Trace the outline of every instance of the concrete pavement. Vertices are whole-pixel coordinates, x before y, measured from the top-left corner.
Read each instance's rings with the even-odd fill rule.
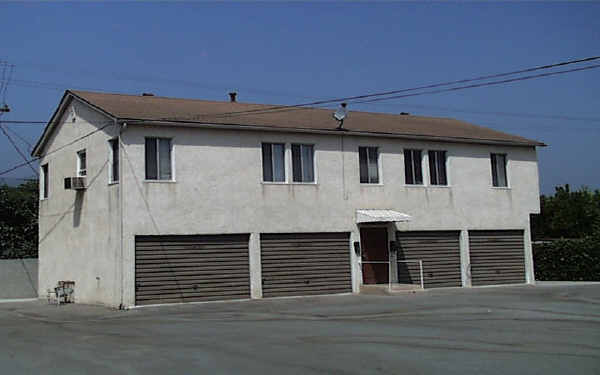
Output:
[[[120,311],[93,306],[75,305],[51,306],[41,302],[0,304],[0,369],[7,374],[45,373],[50,374],[177,374],[200,373],[223,374],[401,374],[561,374],[568,373],[587,374],[600,373],[600,285],[559,285],[437,290],[391,296],[333,296],[157,307]]]

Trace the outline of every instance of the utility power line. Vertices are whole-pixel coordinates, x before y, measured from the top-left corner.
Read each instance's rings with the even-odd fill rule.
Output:
[[[44,72],[61,72],[73,73],[87,77],[93,76],[103,78],[107,78],[117,81],[126,81],[142,83],[145,85],[152,83],[158,84],[162,86],[171,85],[186,87],[194,87],[211,91],[216,91],[240,89],[246,92],[251,92],[271,96],[284,96],[293,98],[312,99],[316,98],[288,92],[250,87],[243,87],[233,84],[213,84],[205,82],[177,79],[163,78],[155,76],[150,76],[119,72],[112,72],[100,73],[96,71],[79,69],[77,70],[72,69],[66,70],[48,64],[30,63],[19,63],[19,67],[32,68]],[[43,88],[59,89],[72,87],[70,85],[62,83],[45,83],[37,81],[25,81],[28,83],[33,84],[37,83],[48,86]]]
[[[338,98],[322,100],[292,105],[280,106],[273,106],[265,108],[244,111],[226,112],[219,114],[212,114],[196,115],[195,118],[207,115],[212,117],[241,115],[255,113],[253,114],[271,113],[302,109],[306,109],[309,106],[320,106],[345,101],[354,101],[355,104],[376,102],[380,101],[396,99],[405,97],[440,93],[487,86],[496,85],[544,77],[598,68],[600,64],[566,70],[501,80],[428,91],[401,95],[393,95],[398,93],[407,92],[453,85],[461,83],[465,83],[496,78],[557,67],[591,61],[600,59],[600,55],[576,60],[571,60],[558,63],[539,66],[508,72],[494,74],[459,80],[439,83],[410,88]],[[52,151],[55,152],[110,125],[109,123],[105,126],[74,140],[70,143]],[[36,158],[27,162],[4,171],[0,172],[0,176],[25,165],[40,158]],[[372,98],[374,99],[360,100],[366,98]]]
[[[367,103],[402,98],[416,96],[462,90],[465,89],[496,85],[509,83],[556,75],[579,71],[589,70],[591,69],[600,68],[600,64],[597,64],[584,67],[552,72],[526,76],[509,79],[474,84],[449,88],[402,95],[398,95],[381,98],[367,99],[367,100],[352,102],[356,104]]]
[[[69,146],[96,133],[100,131],[113,124],[113,121],[107,121],[103,126],[73,140],[68,143],[48,152],[42,156],[46,156],[52,154]],[[40,159],[41,157],[35,157],[25,162],[12,167],[6,170],[0,172],[0,176],[4,175],[31,163]],[[37,170],[36,173],[37,175]]]
[[[434,110],[451,112],[466,113],[480,115],[488,115],[525,118],[535,118],[555,120],[568,121],[597,122],[600,122],[600,118],[585,117],[566,115],[549,114],[529,113],[494,111],[484,111],[471,109],[434,106],[419,104],[402,104],[403,107],[410,108],[417,108],[429,110]],[[391,105],[396,106],[395,104],[381,103],[364,103],[367,104],[389,106]]]
[[[393,90],[359,95],[328,99],[290,105],[281,105],[251,110],[227,112],[220,114],[200,114],[194,117],[200,117],[208,115],[212,117],[217,116],[222,116],[226,117],[245,114],[256,113],[266,113],[272,111],[287,110],[291,110],[295,108],[312,106],[331,103],[335,103],[377,97],[393,95],[401,93],[421,90],[477,81],[486,80],[541,70],[550,69],[555,67],[592,61],[600,59],[600,56],[593,56],[587,58],[567,61],[528,68],[507,72],[487,75],[471,78],[426,85],[410,88]],[[590,67],[580,68],[578,70],[591,69],[599,66],[598,65]],[[555,74],[562,74],[577,70],[555,72]],[[399,97],[389,97],[389,99],[394,99]],[[469,87],[464,86],[464,88],[472,88],[470,84]],[[472,86],[476,88],[482,86]],[[537,78],[533,77],[527,79]]]
[[[18,138],[29,147],[29,149],[30,151],[33,147],[31,143],[32,142],[30,142],[8,126],[7,127],[6,125],[5,130],[7,130]],[[0,123],[1,125],[1,121]]]
[[[20,149],[14,141],[6,131],[2,125],[0,125],[0,129],[10,142],[17,152],[23,159],[35,174],[38,175],[38,173],[35,168],[31,167],[31,162],[33,162],[33,160],[28,160],[27,158]]]

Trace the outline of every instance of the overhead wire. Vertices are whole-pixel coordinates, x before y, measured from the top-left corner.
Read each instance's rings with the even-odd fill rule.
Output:
[[[17,152],[23,159],[31,169],[34,173],[35,175],[39,175],[37,171],[31,164],[33,162],[32,160],[28,160],[27,158],[23,153],[18,146],[10,136],[8,133],[5,129],[3,125],[0,125],[0,129],[10,142]]]
[[[572,121],[595,122],[600,122],[600,118],[552,114],[528,113],[516,112],[494,111],[485,111],[462,108],[456,108],[441,106],[435,106],[419,104],[408,104],[404,103],[401,105],[405,108],[416,108],[439,111],[465,113],[479,115],[488,115],[512,117],[531,118],[547,119],[551,120]],[[367,104],[389,106],[391,105],[396,106],[396,104],[382,103],[364,103]]]
[[[4,83],[2,87],[2,91],[0,93],[2,96],[2,103],[5,104],[6,102],[7,89],[11,82],[12,77],[14,68],[14,64],[7,64],[7,66],[9,70],[5,80],[3,77]]]
[[[33,148],[33,147],[32,143],[20,135],[18,133],[8,126],[5,126],[6,131],[7,130],[15,136],[29,147],[28,151],[29,150],[30,152]],[[0,120],[0,124],[2,123]]]
[[[377,98],[353,102],[355,104],[368,103],[401,98],[430,94],[434,94],[462,90],[466,89],[483,87],[515,82],[556,75],[599,68],[600,64],[585,66],[587,67],[576,68],[554,72],[544,73],[496,81],[487,82],[468,85],[449,88],[402,95],[398,95],[381,98]]]
[[[584,67],[526,76],[503,80],[487,82],[436,90],[427,91],[401,95],[383,97],[351,102],[353,104],[363,104],[390,100],[409,97],[417,96],[462,90],[487,86],[491,86],[515,82],[568,73],[599,68],[600,64],[597,64]],[[226,112],[219,114],[207,114],[195,115],[186,119],[189,121],[198,120],[205,116],[210,118],[233,117],[253,114],[256,115],[276,113],[294,111],[303,109],[307,110],[315,108],[316,106],[306,107],[302,104],[297,105],[281,106],[276,106],[259,109],[233,112]],[[163,120],[169,120],[169,118],[163,118]],[[407,91],[414,89],[405,89]]]
[[[355,104],[369,103],[415,96],[455,91],[473,88],[503,84],[573,72],[599,68],[600,64],[559,71],[526,76],[503,80],[473,84],[443,89],[400,95],[391,95],[397,93],[415,91],[430,88],[440,87],[463,83],[489,79],[535,71],[600,59],[600,56],[594,56],[582,59],[571,60],[558,63],[539,66],[513,71],[439,83],[404,89],[337,98],[283,106],[281,105],[242,111],[226,112],[218,114],[201,114],[189,118],[189,120],[203,116],[211,116],[211,118],[226,116],[231,116],[249,114],[253,113],[256,114],[284,112],[293,110],[304,109],[309,106],[320,106],[343,101],[351,101]],[[0,176],[28,164],[28,162],[0,172]],[[63,148],[81,139],[81,137],[62,147]],[[87,135],[88,136],[106,127],[107,125]],[[366,98],[372,98],[374,99],[360,100]],[[30,162],[40,158],[30,160]]]
[[[113,124],[113,121],[107,121],[104,125],[99,128],[95,129],[95,130],[77,138],[51,151],[50,151],[39,157],[32,158],[24,163],[19,164],[8,169],[0,172],[0,176],[4,175],[17,169],[29,164],[42,158],[49,155],[61,150],[73,144],[94,134],[100,131]]]
[[[75,70],[70,68],[67,72],[71,74],[75,73],[87,77],[93,76],[103,78],[109,77],[111,79],[121,81],[139,82],[144,84],[155,83],[159,85],[174,85],[186,87],[195,87],[210,91],[240,89],[246,92],[253,92],[264,95],[273,96],[284,96],[296,98],[310,99],[314,99],[314,97],[303,96],[299,94],[286,91],[264,89],[249,87],[241,87],[236,85],[216,84],[187,80],[166,78],[119,72],[107,72],[103,74],[96,71],[81,69]],[[32,68],[45,72],[59,72],[62,70],[54,66],[47,64],[43,64],[27,62],[28,63],[19,63],[19,67]],[[71,85],[54,83],[53,86],[66,88]]]
[[[458,84],[503,77],[507,76],[548,69],[567,65],[593,61],[600,59],[599,55],[586,58],[566,61],[553,64],[549,64],[507,72],[493,74],[464,79],[420,86],[409,88],[385,91],[383,92],[370,93],[359,95],[320,100],[290,105],[277,105],[269,107],[249,110],[225,112],[217,115],[226,117],[236,115],[267,112],[283,109],[288,110],[298,107],[304,107],[331,103],[335,103],[377,97],[393,95],[401,93],[453,85]],[[216,114],[199,114],[195,117],[209,116],[214,117]],[[590,69],[592,68],[581,68],[578,70]],[[562,71],[565,73],[571,72],[569,71]]]

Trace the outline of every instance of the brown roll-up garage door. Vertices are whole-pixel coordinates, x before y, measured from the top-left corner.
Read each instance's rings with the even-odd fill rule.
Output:
[[[351,292],[352,288],[351,279],[349,233],[293,233],[289,234],[261,234],[261,253],[263,297],[305,295],[332,294]]]
[[[187,235],[135,236],[135,291],[136,305],[235,299],[250,298],[249,263],[248,252],[249,234],[240,235]]]
[[[461,287],[461,283],[459,231],[417,231],[403,232],[397,231],[397,260],[423,260],[423,275],[425,288],[448,287]],[[398,283],[420,284],[419,264],[415,262],[404,263],[398,262]]]
[[[494,231],[469,231],[469,237],[471,273],[472,285],[475,286],[505,284],[525,283],[524,233],[522,230],[498,230]]]

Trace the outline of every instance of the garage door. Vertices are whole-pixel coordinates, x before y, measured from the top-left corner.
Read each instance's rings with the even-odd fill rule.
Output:
[[[524,233],[521,229],[511,231],[469,231],[472,286],[506,284],[525,283]]]
[[[135,236],[135,291],[136,305],[250,298],[248,247],[249,235],[199,235]]]
[[[460,258],[459,231],[422,231],[402,232],[398,231],[397,236],[397,260],[423,260],[423,275],[425,288],[448,287],[462,287],[460,264]],[[419,265],[414,262],[404,263],[398,262],[398,283],[420,284]]]
[[[350,248],[349,233],[295,233],[291,234],[261,234],[261,254],[263,293],[263,297],[306,295],[331,294],[351,292]]]

